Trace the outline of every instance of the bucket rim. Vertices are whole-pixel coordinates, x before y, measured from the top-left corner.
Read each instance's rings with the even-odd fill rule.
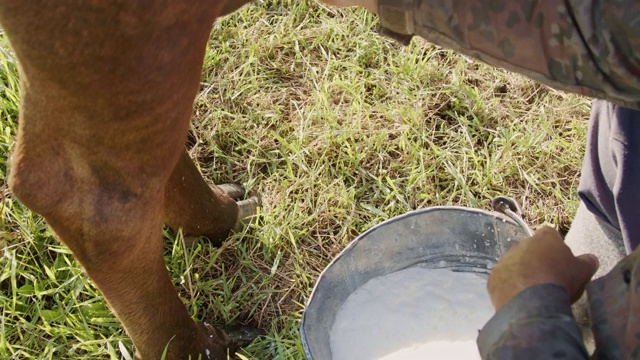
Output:
[[[425,208],[413,210],[386,220],[373,226],[362,233],[349,243],[345,247],[338,255],[336,255],[322,271],[317,279],[306,303],[301,319],[300,326],[300,337],[306,359],[313,360],[310,350],[307,343],[306,333],[304,328],[307,315],[307,309],[315,295],[320,281],[326,272],[352,248],[360,241],[371,233],[382,227],[392,223],[406,219],[416,215],[439,211],[460,211],[478,214],[493,216],[501,220],[520,227],[522,226],[509,217],[499,212],[461,206],[433,206]]]

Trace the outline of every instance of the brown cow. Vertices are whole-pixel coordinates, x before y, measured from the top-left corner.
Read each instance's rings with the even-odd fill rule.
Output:
[[[134,342],[139,357],[158,359],[166,348],[168,359],[196,358],[225,359],[231,341],[224,332],[193,320],[177,295],[163,261],[161,235],[162,221],[174,228],[182,228],[186,235],[204,235],[218,243],[246,216],[255,211],[257,199],[235,202],[244,193],[235,186],[208,187],[183,149],[194,99],[197,93],[206,44],[215,19],[242,6],[247,0],[0,0],[0,21],[19,60],[22,96],[17,144],[11,160],[10,186],[17,198],[30,208],[43,216],[59,237],[71,250],[100,290]],[[324,0],[339,5],[376,3],[372,0]]]
[[[10,186],[17,197],[30,208],[43,216],[59,237],[71,250],[100,290],[134,342],[139,356],[149,359],[158,359],[168,344],[168,359],[188,358],[226,359],[228,340],[223,332],[193,321],[176,293],[163,261],[161,235],[163,220],[173,228],[183,227],[185,234],[204,235],[215,241],[223,240],[246,213],[255,208],[255,199],[238,203],[232,198],[241,195],[235,187],[209,188],[184,150],[193,101],[197,92],[206,43],[214,21],[221,12],[236,9],[241,3],[224,4],[221,0],[110,1],[92,0],[0,0],[0,20],[19,60],[22,96],[18,139],[11,162]]]

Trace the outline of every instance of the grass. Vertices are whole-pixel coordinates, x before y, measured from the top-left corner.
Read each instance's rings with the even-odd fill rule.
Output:
[[[524,208],[527,221],[534,226],[547,223],[565,232],[577,207],[576,187],[584,147],[589,100],[544,87],[517,75],[501,71],[416,39],[405,48],[375,34],[376,18],[360,10],[334,10],[310,1],[262,1],[218,22],[211,36],[202,75],[202,89],[196,100],[188,146],[205,177],[212,182],[239,182],[263,197],[264,205],[257,220],[216,249],[201,238],[193,248],[185,248],[182,236],[166,231],[165,260],[180,294],[193,316],[216,324],[247,323],[266,329],[269,336],[246,349],[242,355],[250,359],[304,359],[298,332],[300,317],[317,276],[330,260],[356,236],[377,223],[414,209],[436,205],[459,205],[488,209],[491,198],[502,193],[516,198]],[[67,248],[58,244],[43,221],[12,197],[6,184],[8,158],[15,141],[18,99],[16,64],[4,38],[0,48],[0,193],[3,199],[0,208],[0,359],[122,359],[133,353],[131,344],[90,280],[85,277]]]

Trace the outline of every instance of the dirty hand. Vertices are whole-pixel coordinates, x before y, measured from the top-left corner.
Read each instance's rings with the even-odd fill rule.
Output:
[[[511,248],[494,267],[489,278],[487,286],[492,303],[497,311],[519,293],[532,286],[548,283],[558,284],[565,287],[569,294],[571,303],[577,301],[583,292],[587,284],[598,268],[599,264],[597,258],[591,254],[582,255],[575,257],[569,248],[564,243],[559,233],[548,227],[544,227],[535,232],[533,237],[522,240]]]
[[[362,7],[373,13],[377,13],[377,9],[378,1],[376,0],[320,0],[329,5],[344,7],[357,6]]]

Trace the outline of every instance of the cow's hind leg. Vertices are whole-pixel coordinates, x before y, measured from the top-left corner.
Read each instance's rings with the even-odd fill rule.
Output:
[[[196,236],[203,235],[207,237],[215,244],[226,238],[230,230],[238,228],[242,219],[248,216],[254,215],[259,201],[256,197],[236,202],[236,200],[244,196],[244,189],[238,185],[232,184],[226,184],[218,186],[209,186],[204,180],[186,151],[183,151],[181,156],[169,179],[165,192],[165,202],[164,215],[165,223],[174,229],[182,228],[185,236]]]
[[[62,241],[67,244],[102,293],[132,339],[140,357],[159,360],[166,349],[168,359],[198,358],[209,359],[226,359],[225,340],[221,334],[193,321],[176,293],[163,261],[163,247],[161,239],[165,188],[183,150],[193,100],[197,91],[204,50],[212,24],[221,4],[216,1],[111,2],[107,1],[20,1],[0,0],[0,22],[8,35],[21,65],[22,95],[18,138],[12,159],[10,185],[16,196],[46,219]]]

